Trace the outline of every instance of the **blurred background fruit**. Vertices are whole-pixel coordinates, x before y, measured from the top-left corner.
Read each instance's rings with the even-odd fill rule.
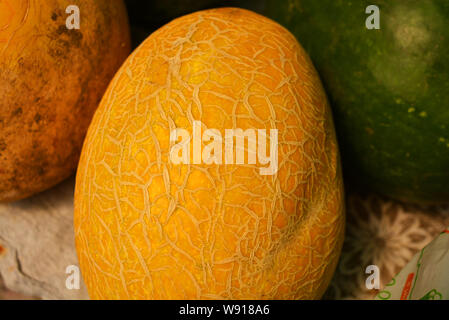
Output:
[[[77,175],[75,198],[75,222],[76,244],[82,273],[91,299],[314,299],[321,297],[329,283],[336,266],[343,240],[344,226],[343,186],[336,138],[329,106],[319,78],[310,60],[292,34],[270,19],[243,9],[225,8],[197,12],[175,20],[156,31],[136,49],[114,78],[93,118],[82,153]],[[275,175],[260,175],[261,164],[193,164],[192,153],[189,164],[174,165],[169,159],[171,131],[176,128],[192,132],[192,120],[200,120],[204,128],[217,129],[224,138],[226,129],[278,129],[278,169]]]
[[[449,58],[449,2],[445,0],[409,1],[375,1],[293,0],[277,1],[271,0],[266,13],[291,30],[309,53],[321,76],[331,101],[342,155],[345,177],[351,179],[359,189],[370,190],[401,200],[424,203],[449,202]],[[365,21],[369,15],[365,13],[366,6],[377,4],[380,9],[380,30],[368,30],[365,26]]]
[[[6,0],[0,2],[0,201],[11,201],[24,198],[54,185],[72,174],[77,164],[84,136],[92,116],[110,80],[130,51],[130,42],[128,20],[123,0],[55,1],[14,1]],[[66,28],[66,8],[70,5],[78,5],[81,15],[80,30]]]

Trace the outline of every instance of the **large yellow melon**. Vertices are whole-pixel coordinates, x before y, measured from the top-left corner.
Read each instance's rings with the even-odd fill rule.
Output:
[[[78,162],[84,137],[93,114],[108,84],[130,51],[130,40],[126,9],[122,0],[0,0],[0,202],[17,200],[49,188],[73,173]],[[79,14],[79,29],[71,28],[76,26],[76,14]]]
[[[90,126],[78,169],[75,196],[75,222],[76,244],[82,273],[92,299],[312,299],[321,297],[331,278],[341,249],[344,226],[343,190],[338,151],[330,110],[319,78],[304,50],[287,30],[267,18],[243,9],[225,8],[199,12],[176,19],[151,35],[128,59],[113,79]],[[244,163],[226,162],[224,148],[220,158],[217,147],[211,155],[215,162],[207,158],[208,146],[226,135],[226,129],[265,130],[266,155],[273,151],[276,140],[278,148],[277,170],[262,170],[268,166],[257,153],[257,162],[253,164],[247,151]],[[184,162],[177,163],[171,155],[180,141],[174,133],[177,129],[189,134],[192,140],[177,155],[189,152]],[[203,159],[195,150],[196,133],[202,133]],[[209,128],[215,137],[208,140],[203,136]],[[242,149],[231,149],[231,156],[237,156]],[[260,133],[257,137],[258,149],[264,136]],[[270,130],[278,130],[278,137],[272,136]],[[248,142],[243,151],[250,150]]]

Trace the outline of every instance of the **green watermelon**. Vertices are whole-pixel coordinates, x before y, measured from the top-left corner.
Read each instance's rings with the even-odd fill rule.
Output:
[[[309,54],[321,76],[332,106],[342,155],[345,178],[360,188],[368,188],[382,194],[401,200],[422,203],[449,202],[449,0],[356,0],[293,0],[269,1],[267,14],[291,30]],[[364,23],[370,15],[364,12],[370,4],[379,7],[380,29],[368,29]]]

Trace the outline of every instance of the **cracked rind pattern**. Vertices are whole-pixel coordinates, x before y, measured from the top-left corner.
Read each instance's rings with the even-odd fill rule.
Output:
[[[243,9],[225,8],[202,11],[176,19],[155,32],[134,51],[113,79],[94,117],[85,141],[77,175],[75,195],[75,228],[77,252],[83,276],[91,299],[319,299],[330,282],[340,253],[344,230],[343,189],[338,150],[330,110],[319,78],[304,50],[287,30],[269,19]],[[273,176],[259,175],[259,165],[174,165],[168,161],[170,130],[183,127],[191,133],[193,120],[200,120],[205,128],[217,128],[223,136],[225,128],[279,129],[279,171]]]
[[[84,137],[93,114],[108,84],[130,52],[130,38],[126,10],[122,0],[91,0],[87,1],[73,0],[48,0],[44,1],[30,0],[15,1],[3,0],[0,4],[0,202],[7,202],[21,199],[48,188],[68,177],[76,168]],[[80,12],[80,29],[69,30],[66,26],[66,20],[69,16],[65,10],[70,5],[78,5]]]

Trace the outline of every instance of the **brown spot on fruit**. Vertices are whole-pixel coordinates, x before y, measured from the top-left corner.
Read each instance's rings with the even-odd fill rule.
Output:
[[[83,34],[78,30],[71,30],[71,35],[70,33],[71,39],[71,44],[75,47],[79,48],[81,45],[83,37]]]
[[[41,120],[41,116],[38,112],[34,117],[35,124],[36,122],[38,125]]]
[[[83,38],[83,35],[81,31],[77,29],[68,29],[66,25],[60,25],[55,33],[60,36],[65,35],[69,37],[71,44],[75,46],[75,47],[79,47]]]
[[[20,107],[16,109],[15,109],[12,114],[13,117],[22,115],[23,111],[21,107]]]
[[[39,176],[43,176],[45,172],[45,170],[43,166],[38,166],[37,168],[36,166],[36,171]]]
[[[86,0],[79,3],[84,19],[96,22],[84,25],[82,30],[68,30],[65,25],[65,8],[57,1],[16,1],[10,2],[18,17],[1,30],[0,41],[0,140],[8,147],[0,154],[0,168],[3,172],[0,178],[0,202],[18,200],[49,188],[67,177],[74,171],[85,134],[98,100],[103,94],[112,77],[129,54],[130,43],[126,10],[123,0]],[[3,36],[11,41],[2,42]],[[101,29],[102,33],[97,33],[97,29]],[[122,42],[128,45],[122,47]]]
[[[57,34],[60,35],[67,32],[68,30],[66,26],[64,25],[60,25],[56,31]]]
[[[5,254],[6,250],[6,248],[4,248],[0,243],[0,257]]]

